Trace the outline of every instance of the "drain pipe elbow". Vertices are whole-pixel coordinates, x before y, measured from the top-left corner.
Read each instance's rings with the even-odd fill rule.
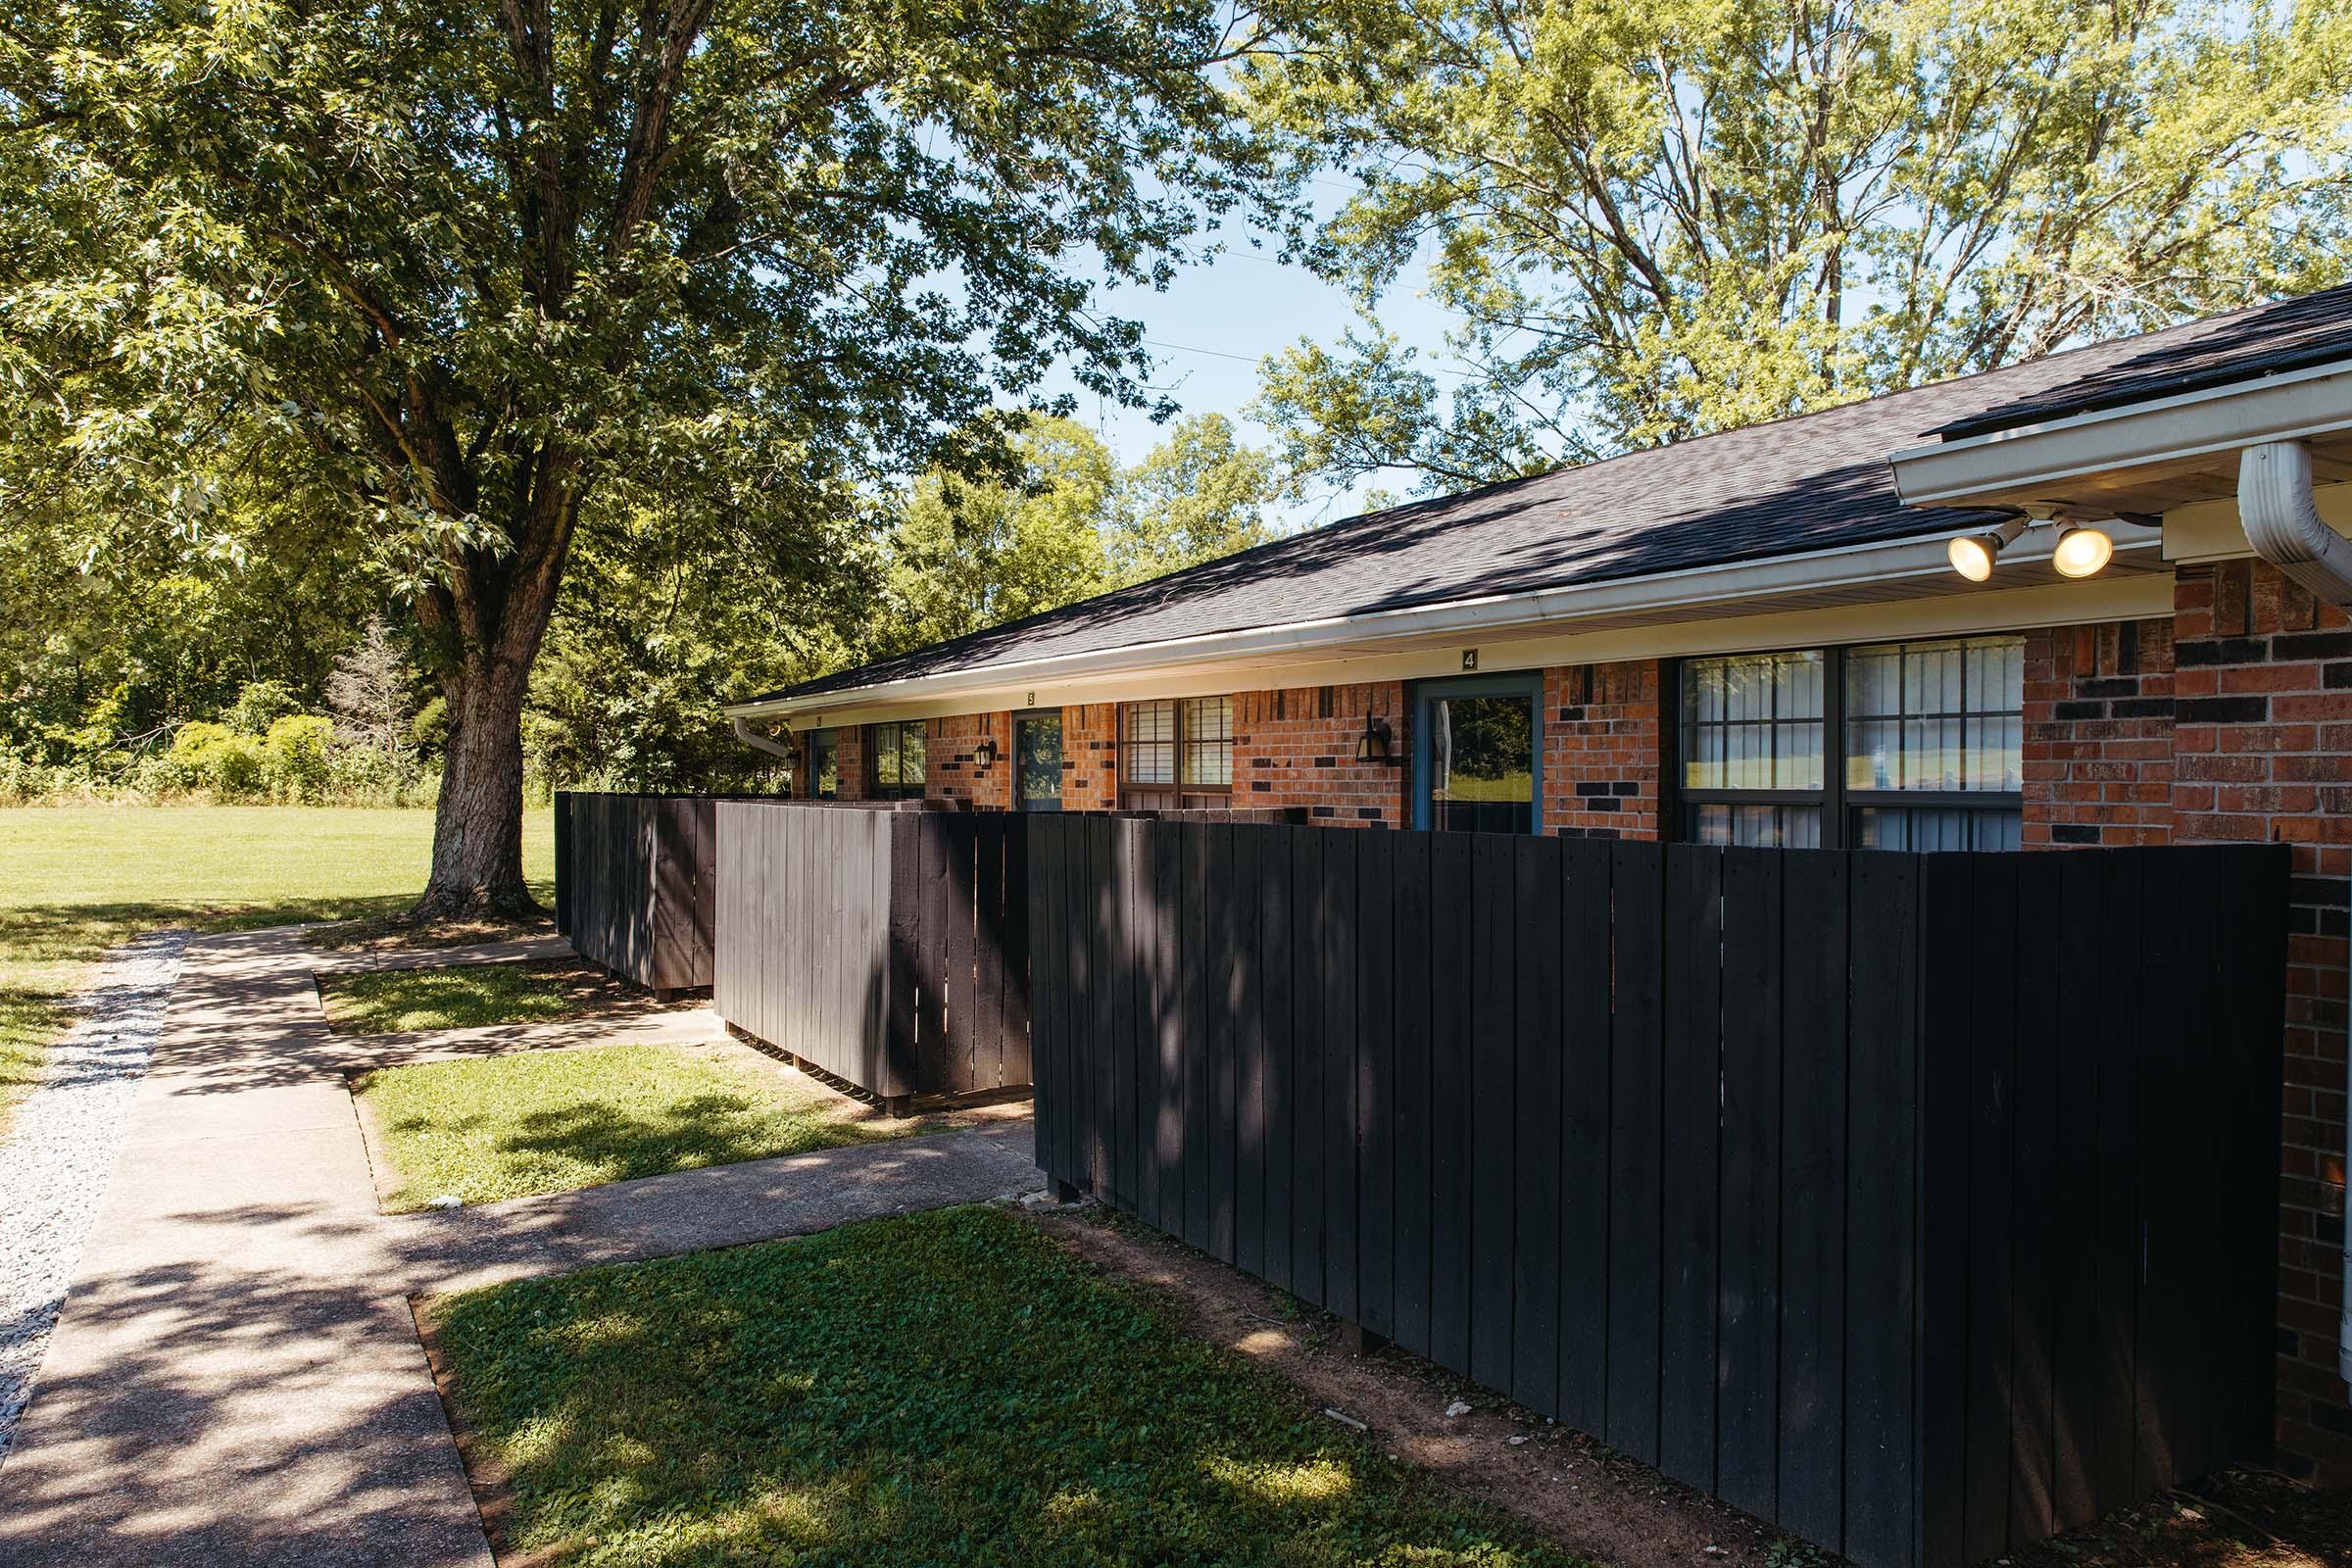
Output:
[[[742,717],[734,717],[732,721],[733,732],[740,741],[754,749],[788,761],[794,760],[794,756],[790,748],[753,731],[748,720]]]
[[[2314,500],[2312,460],[2307,445],[2295,440],[2249,446],[2241,455],[2238,493],[2239,517],[2254,552],[2320,599],[2340,609],[2352,609],[2352,542],[2322,519]]]
[[[2288,440],[2249,447],[2241,455],[2238,494],[2240,519],[2255,552],[2316,597],[2340,609],[2352,609],[2352,541],[2334,531],[2318,514],[2313,491],[2313,469],[2308,446]],[[2348,1222],[2342,1251],[2343,1309],[2339,1320],[2338,1376],[2352,1385],[2352,1224]],[[2352,1117],[2348,1117],[2343,1170],[2352,1181]],[[2352,1103],[2352,1050],[2347,1053],[2347,1101]]]

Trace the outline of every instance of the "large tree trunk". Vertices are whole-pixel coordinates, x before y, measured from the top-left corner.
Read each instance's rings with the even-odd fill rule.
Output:
[[[442,681],[450,715],[429,880],[413,916],[420,921],[480,915],[530,916],[540,912],[524,882],[521,859],[522,760],[520,717],[529,680],[555,603],[579,500],[569,457],[542,454],[543,484],[533,498],[528,525],[514,531],[525,542],[512,557],[486,564],[482,577],[462,570],[457,591],[423,603],[427,626],[452,626],[458,633],[456,659]]]
[[[486,663],[448,681],[445,688],[451,718],[436,814],[432,866],[425,893],[415,912],[417,918],[434,919],[485,914],[524,916],[537,912],[523,877],[521,858],[522,754],[518,723],[528,676],[524,671]]]

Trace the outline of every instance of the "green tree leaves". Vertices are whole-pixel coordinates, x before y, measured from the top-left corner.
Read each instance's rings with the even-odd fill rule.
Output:
[[[1319,231],[1318,266],[1371,302],[1425,266],[1427,288],[1463,320],[1454,347],[1477,373],[1448,399],[1378,336],[1291,351],[1269,375],[1264,406],[1286,428],[1293,462],[1337,477],[1401,466],[1438,490],[1794,413],[2340,280],[2352,195],[2352,19],[2341,0],[2227,6],[2180,0],[2020,6],[2001,0],[1728,4],[1715,0],[1446,0],[1405,8],[1381,0],[1332,0],[1310,25],[1314,45],[1247,67],[1254,114],[1363,188]]]

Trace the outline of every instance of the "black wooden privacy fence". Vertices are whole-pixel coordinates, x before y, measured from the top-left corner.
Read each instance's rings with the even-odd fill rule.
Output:
[[[1519,838],[1043,819],[1031,823],[1039,1158],[1045,1169],[1298,1296],[1864,1565],[1966,1562],[2036,1539],[2269,1446],[2285,854],[2267,848],[1944,856],[1714,849]]]
[[[711,985],[714,912],[715,798],[573,792],[558,792],[555,812],[558,927],[581,956],[661,993]]]
[[[865,809],[808,804],[727,803],[717,807],[717,927],[713,1005],[728,1022],[840,1078],[896,1102],[914,1095],[961,1095],[1024,1088],[1030,1081],[1026,847],[1030,818],[1016,814]]]

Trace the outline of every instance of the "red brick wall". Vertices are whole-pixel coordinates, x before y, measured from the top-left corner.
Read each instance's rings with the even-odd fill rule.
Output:
[[[1012,751],[1009,713],[999,712],[932,718],[928,724],[925,788],[927,798],[969,802],[974,808],[1002,809],[1009,808]],[[983,767],[975,756],[982,738],[994,738],[997,760]]]
[[[840,726],[834,732],[838,737],[837,748],[838,787],[834,798],[839,801],[866,799],[868,778],[865,760],[864,730],[859,726]],[[795,753],[794,773],[794,792],[799,799],[815,798],[814,772],[810,762],[811,743],[815,730],[797,733],[790,744]]]
[[[1064,810],[1097,810],[1114,808],[1118,803],[1118,705],[1112,704],[1066,706],[1062,709],[1063,805]]]
[[[1233,806],[1245,808],[1304,807],[1317,825],[1396,827],[1408,825],[1409,766],[1360,763],[1354,760],[1368,712],[1388,720],[1393,759],[1410,759],[1410,726],[1401,682],[1365,684],[1292,688],[1242,693],[1234,697],[1235,737]]]
[[[1656,660],[1549,668],[1544,671],[1544,831],[1570,837],[1604,837],[1654,840],[1660,836],[1660,784],[1663,740],[1660,666]]]
[[[2345,901],[2352,877],[2352,619],[2313,599],[2266,564],[2237,562],[2180,569],[2176,582],[2179,779],[2174,802],[2177,842],[2279,842],[2293,855],[2282,1146],[2278,1439],[2286,1464],[2339,1483],[2352,1480],[2352,1404],[2334,1367],[2345,1193],[2343,1168],[2347,942]]]
[[[2078,845],[2150,845],[2170,843],[2175,809],[2174,628],[2169,618],[2029,632],[2024,651],[2023,841],[2028,848]]]

